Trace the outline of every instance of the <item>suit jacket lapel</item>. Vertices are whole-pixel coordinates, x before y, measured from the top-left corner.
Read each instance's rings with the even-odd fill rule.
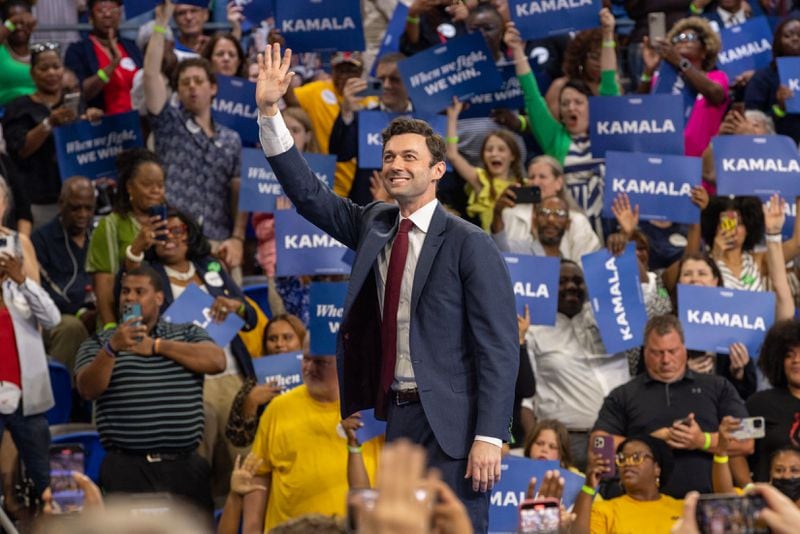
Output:
[[[351,270],[351,274],[345,308],[345,315],[362,287],[367,276],[372,275],[372,268],[381,251],[398,230],[397,210],[387,210],[386,214],[373,220],[373,226],[368,230],[368,235],[360,246]]]
[[[411,310],[415,310],[421,294],[427,280],[434,260],[444,238],[444,233],[446,225],[446,213],[439,203],[435,210],[417,262],[412,289]]]

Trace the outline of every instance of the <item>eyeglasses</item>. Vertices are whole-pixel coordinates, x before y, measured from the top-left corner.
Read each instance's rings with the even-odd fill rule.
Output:
[[[682,42],[693,42],[702,41],[702,36],[697,33],[693,32],[682,32],[672,37],[671,42],[675,44]]]
[[[618,453],[615,458],[615,462],[618,467],[629,466],[638,466],[642,464],[647,458],[654,459],[654,455],[648,453],[635,452],[627,456],[623,453]]]
[[[559,208],[558,209],[544,208],[539,208],[537,214],[545,218],[552,216],[554,216],[559,219],[567,218],[569,214],[567,210]]]
[[[184,224],[178,225],[180,226],[167,227],[168,232],[173,236],[178,237],[185,235],[187,232],[187,226]]]
[[[29,46],[32,55],[37,55],[49,51],[59,51],[60,47],[59,43],[53,42],[41,42],[37,43],[34,43]]]

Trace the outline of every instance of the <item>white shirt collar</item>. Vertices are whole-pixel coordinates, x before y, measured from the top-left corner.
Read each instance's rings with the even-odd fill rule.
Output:
[[[438,204],[438,200],[435,198],[414,212],[408,217],[412,222],[416,228],[420,229],[423,233],[427,233],[435,210]],[[399,220],[404,219],[401,216]]]
[[[743,24],[746,20],[745,12],[744,7],[740,8],[737,12],[733,13],[726,10],[720,7],[717,7],[717,13],[720,17],[725,27],[729,27],[728,26],[732,20],[735,20],[737,24]]]

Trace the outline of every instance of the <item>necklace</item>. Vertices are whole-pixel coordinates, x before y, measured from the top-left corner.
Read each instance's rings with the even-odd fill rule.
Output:
[[[173,269],[165,265],[164,268],[166,273],[169,278],[179,281],[183,282],[191,280],[196,274],[196,270],[193,264],[189,262],[189,270],[184,273]]]

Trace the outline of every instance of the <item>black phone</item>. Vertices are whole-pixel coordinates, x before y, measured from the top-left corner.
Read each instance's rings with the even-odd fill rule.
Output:
[[[367,88],[355,94],[359,97],[377,96],[381,96],[383,89],[383,82],[378,79],[371,79],[367,81]]]
[[[51,446],[49,455],[50,471],[50,485],[52,493],[52,505],[53,513],[59,514],[76,513],[82,511],[85,494],[78,486],[72,474],[74,472],[84,473],[85,467],[85,453],[83,447],[79,444],[59,444]]]
[[[515,203],[524,203],[537,204],[541,202],[541,189],[537,186],[523,186],[514,190],[515,194]]]
[[[150,217],[159,217],[160,221],[165,221],[167,218],[167,213],[168,209],[166,204],[159,204],[148,207],[148,213]],[[166,235],[157,235],[156,239],[160,241],[166,241]]]
[[[737,496],[726,494],[700,495],[697,503],[696,512],[697,523],[701,533],[734,532],[745,534],[758,534],[770,532],[766,524],[758,519],[758,513],[766,507],[763,497],[759,495],[751,495]]]

